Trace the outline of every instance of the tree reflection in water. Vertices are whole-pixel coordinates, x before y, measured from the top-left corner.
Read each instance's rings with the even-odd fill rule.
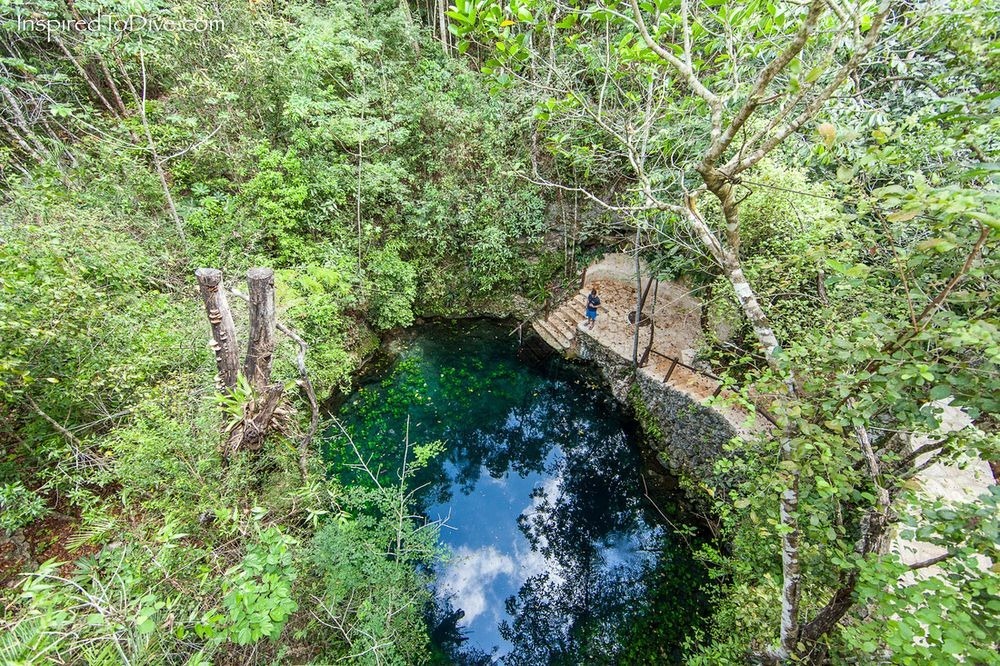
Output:
[[[603,663],[644,658],[652,651],[660,662],[677,660],[684,635],[704,612],[704,601],[698,589],[704,575],[688,549],[656,517],[643,492],[634,424],[622,415],[612,397],[583,369],[556,358],[540,368],[523,363],[505,330],[491,324],[427,325],[405,342],[399,359],[386,376],[354,393],[340,413],[356,444],[389,471],[398,465],[399,444],[409,415],[411,442],[446,440],[448,449],[416,478],[423,511],[430,519],[449,518],[440,538],[452,555],[437,566],[436,607],[431,611],[432,641],[454,663],[560,664]],[[329,447],[334,470],[350,461],[343,442],[333,436]]]

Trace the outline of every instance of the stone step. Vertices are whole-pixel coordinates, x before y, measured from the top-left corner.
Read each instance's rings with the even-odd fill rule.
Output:
[[[548,346],[560,352],[562,348],[558,341],[554,339],[550,333],[546,329],[541,326],[541,321],[536,320],[531,323],[532,328],[542,339]]]
[[[562,331],[557,329],[547,322],[542,322],[542,323],[550,334],[557,342],[561,350],[567,350],[572,344],[573,335],[568,335]]]
[[[556,310],[550,318],[556,318],[562,323],[575,335],[575,332],[578,325],[583,319],[583,317],[578,315],[573,309],[566,306],[563,306]]]
[[[575,335],[575,328],[571,327],[553,312],[545,321],[549,328],[560,334],[569,341],[572,341]]]
[[[557,310],[552,313],[573,330],[576,330],[576,325],[583,321],[584,317],[577,309],[567,303]]]
[[[552,347],[560,351],[568,349],[570,345],[570,340],[562,333],[552,327],[545,320],[535,320],[532,325],[534,329]]]

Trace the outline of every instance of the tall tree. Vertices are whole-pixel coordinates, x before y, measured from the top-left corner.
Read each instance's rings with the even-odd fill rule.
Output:
[[[854,602],[858,568],[845,566],[831,599],[803,626],[803,500],[800,480],[818,436],[835,438],[837,451],[861,450],[866,475],[849,483],[877,488],[870,507],[856,516],[861,535],[854,551],[862,559],[884,550],[890,519],[889,504],[915,470],[907,464],[889,474],[873,447],[867,428],[889,406],[876,397],[862,408],[843,397],[830,401],[829,392],[811,381],[799,339],[793,352],[781,341],[743,266],[741,203],[753,182],[747,175],[761,161],[807,130],[848,82],[857,91],[859,73],[869,60],[884,61],[890,56],[879,38],[890,25],[894,34],[904,34],[925,20],[930,7],[907,8],[869,2],[741,3],[684,0],[569,2],[554,0],[525,0],[509,3],[457,1],[449,15],[458,34],[491,55],[481,66],[500,83],[526,89],[538,100],[535,116],[555,160],[570,162],[585,179],[568,183],[548,179],[538,169],[528,177],[552,187],[575,191],[641,229],[682,229],[681,243],[711,260],[729,283],[770,371],[783,387],[771,408],[780,415],[778,492],[782,569],[780,629],[776,646],[758,655],[778,662],[807,651],[833,629]],[[964,218],[977,232],[963,237],[961,260],[939,268],[940,281],[908,331],[888,327],[886,344],[859,363],[849,362],[822,372],[825,381],[841,372],[855,392],[866,374],[886,365],[885,355],[901,352],[947,307],[954,288],[978,268],[986,241],[995,233],[996,217],[980,222]],[[833,143],[837,129],[823,122],[814,129],[825,142]],[[914,425],[910,420],[896,422],[904,431]],[[900,206],[899,198],[879,205]],[[604,182],[626,182],[617,188]]]

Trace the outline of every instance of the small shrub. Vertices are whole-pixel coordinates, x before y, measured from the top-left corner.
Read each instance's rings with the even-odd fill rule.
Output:
[[[49,510],[45,503],[44,499],[35,492],[25,487],[19,481],[14,483],[7,483],[0,486],[0,529],[9,532],[13,532],[24,527],[45,516]]]
[[[414,316],[412,309],[417,290],[416,285],[416,268],[401,258],[396,247],[389,246],[373,254],[370,259],[369,266],[372,293],[369,302],[369,309],[373,323],[378,329],[385,330],[400,326],[408,326],[413,322]]]
[[[242,645],[253,643],[265,636],[274,641],[279,636],[288,618],[299,607],[291,597],[291,586],[296,577],[291,547],[295,542],[274,526],[261,532],[260,542],[250,547],[240,564],[226,572],[223,585],[224,597],[223,603],[229,623],[228,635],[233,642]]]

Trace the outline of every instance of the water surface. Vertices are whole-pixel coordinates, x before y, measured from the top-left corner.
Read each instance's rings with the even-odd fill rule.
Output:
[[[421,325],[393,343],[393,362],[349,396],[338,414],[345,427],[386,470],[395,468],[408,430],[411,444],[442,440],[447,448],[417,475],[419,510],[432,520],[445,520],[440,539],[450,554],[435,566],[435,608],[429,613],[433,640],[440,653],[455,663],[541,664],[649,660],[677,662],[683,637],[706,611],[699,587],[705,572],[692,558],[689,545],[697,534],[680,534],[667,524],[685,520],[676,503],[659,494],[654,505],[646,490],[652,470],[644,470],[637,443],[636,427],[588,368],[553,357],[542,359],[520,351],[504,326],[483,321]],[[343,473],[350,460],[334,457],[332,465]]]

